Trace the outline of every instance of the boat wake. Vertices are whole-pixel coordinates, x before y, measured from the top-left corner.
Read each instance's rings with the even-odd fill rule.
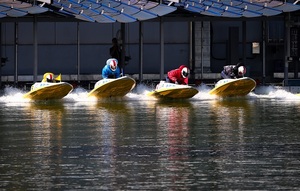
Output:
[[[98,100],[92,97],[88,97],[88,93],[89,91],[83,88],[79,87],[75,88],[75,89],[60,101],[64,102],[95,103],[101,101],[111,101],[112,99],[118,101],[149,101],[156,100],[156,98],[146,95],[154,88],[141,84],[137,84],[137,86],[129,93],[125,96],[121,98],[110,98]],[[262,99],[279,100],[296,101],[300,101],[300,96],[297,95],[282,89],[271,86],[259,86],[261,87],[256,87],[255,91],[252,92],[245,96],[245,99]],[[32,100],[23,98],[23,95],[27,92],[18,88],[10,87],[5,87],[4,91],[0,97],[0,103],[9,103],[11,104],[15,103],[17,104],[34,102]],[[199,93],[188,100],[195,101],[203,101],[221,99],[227,99],[225,98],[221,98],[217,96],[208,94],[212,88],[204,84],[197,87]]]

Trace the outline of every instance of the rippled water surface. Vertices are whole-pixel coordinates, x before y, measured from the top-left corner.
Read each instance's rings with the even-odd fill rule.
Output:
[[[252,93],[244,98],[235,98],[221,99],[209,96],[206,90],[201,89],[200,93],[190,100],[182,101],[162,101],[145,97],[145,89],[131,93],[122,99],[115,99],[95,101],[87,99],[85,90],[76,90],[61,101],[35,102],[23,100],[20,91],[9,89],[0,99],[0,190],[173,190],[300,190],[300,185],[300,98],[284,91],[267,92],[263,94]]]

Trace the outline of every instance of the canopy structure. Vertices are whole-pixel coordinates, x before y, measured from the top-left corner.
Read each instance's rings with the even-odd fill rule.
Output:
[[[48,9],[43,7],[44,4],[38,5],[21,1],[15,0],[0,0],[0,18],[7,17],[20,17],[24,16],[28,14],[38,14],[43,13],[48,11]]]
[[[37,0],[0,0],[0,18],[7,17],[21,17],[30,14],[38,14],[48,12],[50,12],[71,17],[90,22],[109,23],[118,22],[127,23],[147,20],[166,15],[175,11],[178,9],[183,9],[191,12],[209,16],[226,17],[238,18],[241,17],[249,17],[272,16],[280,14],[284,12],[292,12],[300,9],[300,6],[296,4],[298,0],[292,3],[291,2],[274,0],[164,0],[159,3],[154,1],[142,0]]]
[[[148,20],[174,12],[177,8],[174,6],[170,6],[166,4],[151,1],[143,0],[54,0],[47,2],[33,1],[35,2],[29,3],[25,2],[21,0],[0,0],[0,17],[20,17],[24,16],[28,14],[37,14],[49,11],[50,12],[71,17],[77,18],[77,19],[91,22],[108,23],[118,22],[125,23]]]
[[[286,1],[266,0],[184,0],[175,4],[177,6],[181,6],[185,9],[190,11],[199,13],[205,15],[211,16],[232,17],[251,17],[268,16],[272,16],[280,14],[284,12],[290,12],[295,11],[300,9],[300,6],[295,3],[290,3]]]

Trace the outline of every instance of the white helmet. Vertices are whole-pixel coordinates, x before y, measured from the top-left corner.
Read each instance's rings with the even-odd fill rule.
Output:
[[[183,78],[187,78],[189,74],[189,69],[186,67],[185,67],[181,70],[181,74]]]
[[[116,71],[118,63],[118,60],[114,58],[109,59],[107,60],[107,64],[109,65],[111,70],[114,71]]]
[[[238,74],[239,76],[243,76],[246,72],[246,68],[244,66],[240,66],[239,68],[238,66]]]
[[[53,82],[53,74],[49,74],[46,76],[47,82]]]

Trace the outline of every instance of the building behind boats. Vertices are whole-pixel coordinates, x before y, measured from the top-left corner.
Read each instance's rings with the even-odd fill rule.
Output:
[[[299,12],[285,13],[272,17],[238,18],[211,17],[180,12],[173,13],[162,17],[141,22],[123,23],[94,23],[66,18],[31,17],[17,18],[1,18],[1,43],[2,61],[1,74],[2,84],[9,83],[29,83],[40,79],[45,72],[61,73],[64,81],[73,81],[79,83],[95,81],[100,78],[102,68],[110,57],[109,52],[112,38],[116,37],[122,45],[125,54],[131,58],[126,64],[124,72],[139,81],[164,79],[166,72],[184,63],[192,69],[191,82],[198,84],[202,82],[212,83],[218,80],[224,65],[235,64],[240,61],[244,62],[247,67],[247,74],[259,83],[280,83],[284,81],[286,73],[290,79],[298,79],[299,65],[299,20]],[[32,77],[37,72],[37,78]]]

